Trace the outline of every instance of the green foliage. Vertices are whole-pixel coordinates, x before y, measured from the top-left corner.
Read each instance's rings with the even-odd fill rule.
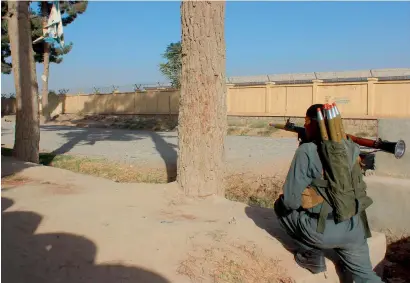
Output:
[[[173,87],[180,88],[180,81],[182,65],[182,51],[181,42],[176,43],[172,43],[168,45],[165,52],[162,56],[167,60],[167,62],[160,64],[160,70],[164,76],[165,76],[170,80]]]
[[[79,14],[83,14],[86,10],[88,5],[88,1],[60,1],[60,11],[61,13],[63,26],[66,26],[70,24],[76,19]],[[32,26],[32,41],[36,40],[38,37],[42,36],[42,17],[46,16],[47,17],[49,16],[52,6],[52,2],[47,1],[47,10],[46,15],[43,15],[42,10],[42,6],[43,2],[37,2],[37,8],[35,12],[33,9],[32,13],[37,17],[33,17],[31,22]],[[71,51],[73,45],[70,41],[70,43],[65,45],[63,48],[59,48],[51,47],[50,52],[50,62],[59,64],[63,61],[63,56]],[[44,46],[45,42],[42,41],[33,45],[33,49],[35,53],[35,61],[42,64],[44,55]]]
[[[60,1],[60,9],[62,17],[63,26],[66,26],[70,24],[77,18],[79,14],[83,14],[86,10],[88,5],[88,1]],[[11,70],[11,63],[5,61],[11,54],[7,26],[7,20],[4,19],[1,26],[2,30],[1,46],[2,56],[2,74],[10,74]],[[38,1],[34,7],[36,8],[30,10],[31,16],[32,42],[43,35],[42,26],[43,19],[42,6],[43,1]],[[62,62],[64,55],[71,51],[73,44],[70,42],[63,47],[65,48],[53,47],[50,48],[50,62],[58,64]],[[34,58],[37,63],[42,63],[44,56],[44,46],[45,42],[42,41],[35,44],[33,44]],[[2,17],[6,16],[8,11],[7,8],[7,1],[1,1],[2,9]],[[48,17],[52,7],[52,2],[47,1],[47,8],[46,16]]]
[[[10,74],[11,72],[12,66],[11,68],[11,63],[5,61],[5,59],[9,57],[11,53],[9,42],[8,31],[8,21],[3,19],[7,14],[8,11],[7,6],[7,1],[2,1],[1,4],[1,15],[2,19],[1,24],[1,72],[4,74]]]

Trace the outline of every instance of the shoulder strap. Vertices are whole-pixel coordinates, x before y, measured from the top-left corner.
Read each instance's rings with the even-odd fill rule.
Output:
[[[312,181],[312,185],[316,190],[324,199],[325,200],[322,204],[322,205],[319,216],[317,228],[317,232],[319,233],[323,233],[325,229],[326,224],[326,220],[330,211],[331,211],[330,200],[328,195],[325,190],[328,188],[329,183],[328,181],[323,179],[317,178]]]
[[[318,233],[322,233],[323,235],[326,225],[326,220],[328,216],[329,212],[331,208],[330,204],[326,201],[324,201],[321,208],[318,221],[317,230]]]
[[[368,221],[366,212],[365,210],[360,213],[360,217],[362,221],[363,226],[365,234],[365,237],[368,238],[372,237],[372,236]]]

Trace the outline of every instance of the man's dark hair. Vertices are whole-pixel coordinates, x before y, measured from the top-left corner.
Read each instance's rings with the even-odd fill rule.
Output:
[[[317,117],[317,108],[320,108],[323,113],[324,104],[315,104],[311,106],[307,109],[306,113],[306,117],[313,118],[311,119],[316,119]]]

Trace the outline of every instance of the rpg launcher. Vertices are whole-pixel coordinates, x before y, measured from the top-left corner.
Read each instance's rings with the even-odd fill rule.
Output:
[[[395,158],[399,159],[405,154],[406,146],[405,142],[402,139],[396,142],[392,142],[379,139],[375,140],[357,137],[350,134],[346,134],[346,136],[358,145],[383,151],[389,153],[394,154]],[[279,129],[299,134],[298,135],[298,139],[301,144],[307,141],[305,132],[305,128],[297,126],[293,123],[288,120],[286,124],[279,124],[269,123],[269,126]]]

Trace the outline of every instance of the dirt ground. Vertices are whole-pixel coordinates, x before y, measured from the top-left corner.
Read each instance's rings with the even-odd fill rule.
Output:
[[[289,269],[296,269],[292,254],[282,247],[283,232],[273,216],[273,212],[216,197],[208,199],[194,199],[183,196],[174,183],[164,184],[119,184],[106,180],[49,167],[37,167],[28,173],[2,179],[2,275],[4,282],[31,282],[35,283],[60,282],[154,282],[275,282],[290,283],[293,279],[310,275],[304,270],[298,269],[290,274]]]
[[[98,182],[94,179],[85,179],[78,183],[71,174],[65,177],[44,182],[38,175],[27,178],[19,176],[2,179],[2,190],[3,252],[2,268],[9,271],[4,274],[5,281],[12,282],[179,282],[292,282],[292,278],[301,278],[308,275],[302,270],[296,269],[292,254],[280,248],[286,237],[276,223],[272,211],[246,205],[219,198],[204,200],[186,198],[180,194],[175,184],[119,184],[112,182]],[[231,186],[228,190],[232,199],[258,206],[271,207],[271,203],[265,203],[266,195],[273,199],[277,196],[280,185],[275,178],[266,178],[261,171],[259,175],[233,174],[228,177]],[[404,283],[410,277],[408,264],[409,240],[404,239],[389,245],[386,257],[388,261],[385,271],[385,282]],[[79,166],[85,162],[73,162],[72,166]]]
[[[243,204],[218,197],[195,199],[184,196],[175,183],[161,184],[120,184],[109,180],[44,166],[22,166],[14,163],[7,167],[20,173],[2,178],[2,259],[3,279],[7,282],[60,282],[64,283],[79,282],[161,282],[279,282],[283,283],[304,282],[334,282],[326,278],[333,279],[337,272],[314,275],[298,267],[292,258],[293,242],[280,227],[272,210]],[[400,264],[392,259],[391,265]]]

